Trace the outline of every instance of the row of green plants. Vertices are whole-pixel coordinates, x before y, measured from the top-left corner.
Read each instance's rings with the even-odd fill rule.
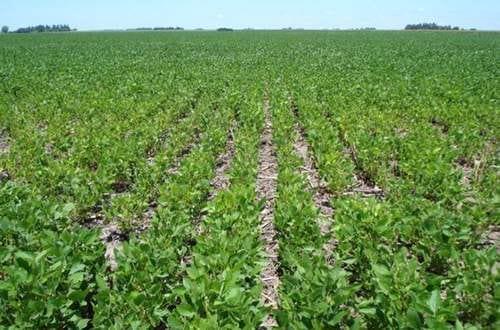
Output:
[[[98,290],[97,279],[105,272],[104,248],[99,237],[99,232],[82,229],[73,222],[71,215],[74,210],[74,204],[57,204],[49,201],[41,195],[33,194],[33,190],[8,181],[0,186],[0,324],[7,327],[18,328],[87,328],[93,313],[94,297]]]
[[[196,243],[194,222],[201,213],[210,189],[210,181],[218,154],[223,152],[231,119],[231,109],[222,103],[204,118],[201,125],[203,132],[199,143],[182,161],[178,173],[169,176],[164,183],[158,184],[158,208],[148,231],[139,237],[133,237],[123,244],[123,249],[117,252],[118,269],[104,278],[96,298],[95,314],[92,325],[97,328],[150,327],[159,326],[166,323],[168,317],[177,304],[174,289],[184,276],[183,262],[192,252],[192,248]]]
[[[271,95],[273,115],[274,135],[279,168],[275,223],[278,234],[281,278],[279,294],[279,308],[274,314],[280,328],[311,329],[337,328],[345,326],[359,327],[358,321],[353,320],[353,314],[367,311],[361,306],[354,306],[353,298],[356,288],[349,284],[349,272],[342,268],[342,262],[329,263],[323,247],[333,237],[330,233],[323,235],[319,226],[320,216],[319,211],[312,198],[312,192],[305,176],[298,170],[304,165],[295,151],[293,143],[299,138],[295,129],[296,119],[293,113],[295,109],[290,102],[288,91],[282,86],[273,90]],[[320,160],[329,160],[328,164],[322,163],[325,169],[331,166],[335,152],[327,153],[325,149],[320,149],[323,153],[318,153]],[[328,134],[329,130],[319,130],[317,131],[307,131],[308,136],[314,136],[310,140],[319,143],[320,134]],[[334,185],[338,180],[329,182]],[[326,222],[333,219],[321,219]]]
[[[260,294],[262,287],[260,280],[260,273],[264,263],[264,257],[260,240],[260,223],[259,214],[263,201],[256,201],[255,187],[260,136],[263,124],[261,85],[255,90],[249,89],[250,97],[238,113],[237,129],[235,135],[236,153],[229,172],[230,186],[227,190],[222,191],[205,207],[205,214],[199,235],[196,240],[197,244],[193,247],[192,258],[186,267],[184,278],[173,291],[179,302],[169,319],[169,327],[181,329],[231,329],[238,328],[255,329],[261,324],[266,314],[266,309],[261,305]]]
[[[9,137],[9,152],[0,155],[0,172],[8,171],[9,179],[0,178],[0,326],[19,328],[154,328],[256,328],[271,314],[282,328],[496,328],[498,321],[498,257],[495,247],[482,244],[483,236],[498,224],[498,122],[497,35],[485,33],[461,35],[351,32],[331,33],[299,31],[291,33],[249,32],[226,35],[214,33],[162,34],[94,33],[69,35],[5,36],[0,49],[0,131]],[[265,81],[268,82],[279,171],[275,218],[280,257],[279,309],[274,312],[262,306],[260,274],[266,259],[260,239],[259,214],[263,201],[254,200]],[[320,174],[335,197],[332,233],[322,236],[317,222],[319,215],[293,149],[296,120],[303,126]],[[118,252],[118,270],[109,273],[99,229],[87,230],[80,221],[97,207],[109,221],[116,221],[130,236]],[[217,156],[223,151],[232,120],[238,122],[235,135],[236,155],[230,174],[232,186],[207,203]],[[354,184],[353,176],[360,173],[384,190],[384,199],[342,195]],[[149,230],[138,237],[131,232],[150,204],[158,205]],[[338,241],[331,263],[326,260],[322,246],[333,238]],[[176,173],[167,172],[180,159]],[[203,218],[199,235],[196,223]]]
[[[46,93],[47,86],[42,86],[38,92],[36,87],[33,92],[7,101],[2,118],[2,124],[9,133],[12,143],[8,157],[1,160],[1,167],[7,170],[16,181],[28,184],[42,194],[61,203],[75,203],[77,214],[83,215],[88,208],[100,203],[105,195],[114,192],[119,185],[128,185],[145,171],[147,152],[154,147],[162,132],[175,125],[178,118],[191,111],[201,96],[195,89],[183,91],[173,84],[165,86],[165,92],[154,93],[152,98],[139,100],[123,97],[120,92],[100,88],[91,92],[68,94],[68,88],[61,88],[62,82]],[[54,104],[54,99],[60,99],[60,104]],[[103,77],[108,77],[112,74],[104,72]],[[78,61],[70,64],[78,68]],[[7,84],[14,84],[11,79],[7,79]],[[39,79],[44,82],[43,76]],[[35,82],[22,82],[26,84]]]
[[[207,188],[210,163],[226,133],[220,123],[230,119],[228,114],[238,103],[234,93],[221,101],[217,96],[225,83],[223,79],[212,80],[207,72],[217,72],[202,58],[186,58],[184,50],[170,53],[165,48],[154,44],[147,53],[135,42],[87,38],[76,42],[70,39],[55,45],[50,37],[39,46],[39,41],[28,37],[22,40],[14,39],[0,53],[6,64],[1,70],[0,125],[9,137],[9,153],[0,156],[0,168],[9,172],[9,179],[1,182],[2,223],[1,236],[1,324],[22,328],[44,328],[59,327],[78,328],[97,327],[110,323],[99,318],[107,311],[98,309],[101,301],[119,311],[120,303],[108,304],[117,295],[107,294],[110,281],[99,229],[87,230],[79,223],[92,211],[103,206],[107,220],[119,220],[123,229],[131,229],[129,221],[142,212],[149,199],[157,198],[159,202],[158,213],[178,221],[177,230],[186,230],[184,218],[175,216],[191,213],[200,208]],[[197,156],[179,168],[181,179],[172,179],[167,172],[175,158],[184,159],[183,148],[192,143]],[[192,244],[193,239],[179,233],[178,245],[170,250],[180,255],[188,252],[176,251],[185,242]],[[193,210],[171,213],[177,207],[181,209],[186,205],[193,205]],[[154,323],[149,316],[142,318],[145,324],[159,323],[152,312]],[[170,237],[157,228],[156,236],[168,241]],[[164,306],[154,308],[166,321]],[[200,147],[195,137],[198,133],[204,141]],[[116,192],[117,183],[125,187],[124,192]],[[155,249],[164,250],[160,243]],[[127,317],[118,313],[117,319]],[[183,205],[177,201],[186,198]],[[125,271],[126,276],[135,275]]]
[[[498,222],[495,210],[498,198],[498,188],[492,183],[497,176],[496,135],[494,112],[495,98],[489,75],[480,65],[488,65],[488,50],[476,55],[449,46],[444,48],[457,62],[445,62],[422,56],[425,51],[433,51],[432,47],[417,51],[414,45],[394,43],[392,51],[407,55],[408,60],[376,57],[387,52],[374,43],[358,46],[358,54],[337,56],[335,61],[322,60],[322,69],[318,71],[318,63],[301,61],[307,56],[299,44],[295,49],[295,66],[282,73],[296,97],[299,111],[321,173],[334,190],[347,167],[351,166],[347,158],[335,165],[326,162],[324,151],[340,156],[342,148],[356,147],[357,167],[385,190],[385,200],[367,199],[361,196],[335,198],[334,236],[339,242],[335,255],[336,264],[348,273],[348,286],[354,290],[350,301],[360,313],[354,314],[355,322],[369,328],[487,328],[494,325],[498,317],[498,296],[497,252],[494,246],[481,246],[482,237]],[[474,76],[459,67],[472,58],[477,71]],[[465,185],[464,176],[470,175],[465,169],[474,165],[478,169]],[[318,133],[325,137],[318,143],[316,127],[326,127]],[[453,87],[446,82],[452,78],[456,83]],[[337,131],[327,138],[328,131]],[[344,51],[345,44],[336,46]],[[408,66],[413,60],[418,66]]]

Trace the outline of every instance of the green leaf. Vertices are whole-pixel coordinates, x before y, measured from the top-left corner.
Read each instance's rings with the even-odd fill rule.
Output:
[[[386,276],[390,276],[391,274],[387,267],[383,265],[378,264],[374,264],[372,267],[372,268],[376,275],[382,277]]]
[[[82,282],[84,278],[84,273],[82,272],[76,272],[78,273],[74,273],[69,276],[68,279],[72,284],[78,284]]]
[[[240,296],[241,292],[240,288],[232,288],[226,293],[225,297],[227,301],[231,301],[234,300]]]
[[[76,325],[78,329],[85,329],[87,327],[90,320],[88,319],[80,319],[77,323]]]
[[[341,320],[349,313],[346,311],[340,311],[342,312],[337,313],[332,320],[328,321],[328,324],[332,326],[335,326],[341,322]]]
[[[435,314],[436,314],[439,308],[440,304],[440,294],[439,290],[434,290],[431,295],[431,296],[427,302],[427,304],[432,312]]]
[[[145,299],[145,295],[137,291],[134,291],[130,293],[130,297],[135,304],[138,305],[142,303]]]
[[[356,258],[353,258],[349,259],[341,260],[343,261],[341,262],[347,265],[351,265],[355,263],[356,263],[357,259]]]
[[[69,203],[65,204],[62,210],[64,215],[68,215],[75,209],[75,205],[72,203]]]
[[[19,251],[15,253],[15,254],[17,261],[18,264],[23,268],[29,272],[31,272],[31,263],[33,259],[33,258],[29,253],[21,251]]]
[[[370,315],[372,316],[376,314],[376,308],[363,308],[359,309],[359,312],[363,314]]]
[[[75,266],[74,264],[70,270],[69,275],[79,272],[84,270],[86,266],[83,264],[75,264]]]
[[[422,324],[421,319],[419,315],[415,310],[411,309],[407,312],[407,318],[408,322],[412,327],[417,329],[420,328],[421,328]]]
[[[193,310],[192,306],[186,304],[182,304],[177,307],[177,309],[176,309],[179,314],[184,317],[191,318],[195,316],[196,315],[194,311]]]
[[[15,253],[16,258],[22,259],[28,261],[29,263],[32,259],[33,261],[33,257],[30,253],[22,251],[19,251]]]

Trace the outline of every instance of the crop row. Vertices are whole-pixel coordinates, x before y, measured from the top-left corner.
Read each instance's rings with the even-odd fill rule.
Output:
[[[114,33],[47,36],[4,36],[0,52],[0,142],[0,326],[43,328],[255,328],[273,324],[281,328],[492,328],[498,320],[498,250],[493,245],[498,243],[498,124],[498,93],[495,62],[498,43],[490,34],[437,34],[282,32],[245,32],[226,35],[194,32],[182,34]],[[225,175],[223,184],[216,183],[219,175]],[[226,155],[228,145],[234,145],[234,151]],[[227,164],[218,164],[227,155]]]

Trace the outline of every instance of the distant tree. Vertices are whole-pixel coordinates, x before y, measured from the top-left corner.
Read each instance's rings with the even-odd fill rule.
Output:
[[[31,26],[17,29],[15,32],[18,33],[23,33],[42,32],[67,32],[71,31],[71,28],[67,25],[51,25],[53,26],[45,25],[39,25],[35,26]]]
[[[223,27],[222,28],[218,28],[217,31],[220,32],[230,32],[235,31],[231,28],[227,28]]]
[[[420,23],[418,24],[408,24],[405,28],[405,30],[458,30],[461,28],[457,27],[452,27],[451,25],[441,26],[435,23]]]
[[[153,30],[158,31],[174,31],[172,30],[181,31],[185,29],[181,27],[180,27],[157,27],[153,28]]]
[[[8,33],[9,31],[9,27],[7,26],[2,26],[1,31],[3,33]]]

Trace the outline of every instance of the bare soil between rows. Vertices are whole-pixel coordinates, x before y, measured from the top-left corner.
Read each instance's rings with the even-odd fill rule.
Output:
[[[259,157],[258,174],[256,184],[256,195],[259,200],[264,200],[264,206],[260,213],[261,225],[261,239],[264,244],[264,248],[266,256],[266,264],[261,273],[261,280],[263,284],[263,289],[261,295],[261,299],[264,304],[274,310],[278,308],[278,288],[280,283],[278,269],[279,268],[277,235],[276,229],[274,224],[275,204],[277,189],[278,163],[275,148],[273,144],[272,121],[270,111],[269,97],[265,94],[263,107],[265,119],[264,126],[261,138],[261,145],[259,153]],[[271,328],[277,326],[276,320],[270,315],[261,326],[264,328]]]
[[[120,182],[113,185],[114,193],[106,195],[102,204],[96,207],[94,211],[86,217],[84,226],[88,228],[101,228],[101,239],[106,248],[105,257],[111,271],[115,271],[118,266],[116,258],[116,251],[120,249],[123,242],[127,241],[131,233],[138,235],[148,230],[155,215],[158,204],[155,200],[149,201],[147,208],[139,218],[132,220],[132,228],[130,232],[124,232],[120,227],[120,219],[113,219],[108,222],[105,217],[102,211],[103,205],[108,205],[112,199],[128,192],[130,188],[129,184]],[[197,129],[192,142],[182,149],[175,159],[172,166],[164,172],[169,176],[174,176],[178,174],[182,162],[192,151],[199,143],[201,136],[200,130]]]
[[[0,130],[0,155],[9,153],[10,149],[10,138],[7,132],[3,130]]]

